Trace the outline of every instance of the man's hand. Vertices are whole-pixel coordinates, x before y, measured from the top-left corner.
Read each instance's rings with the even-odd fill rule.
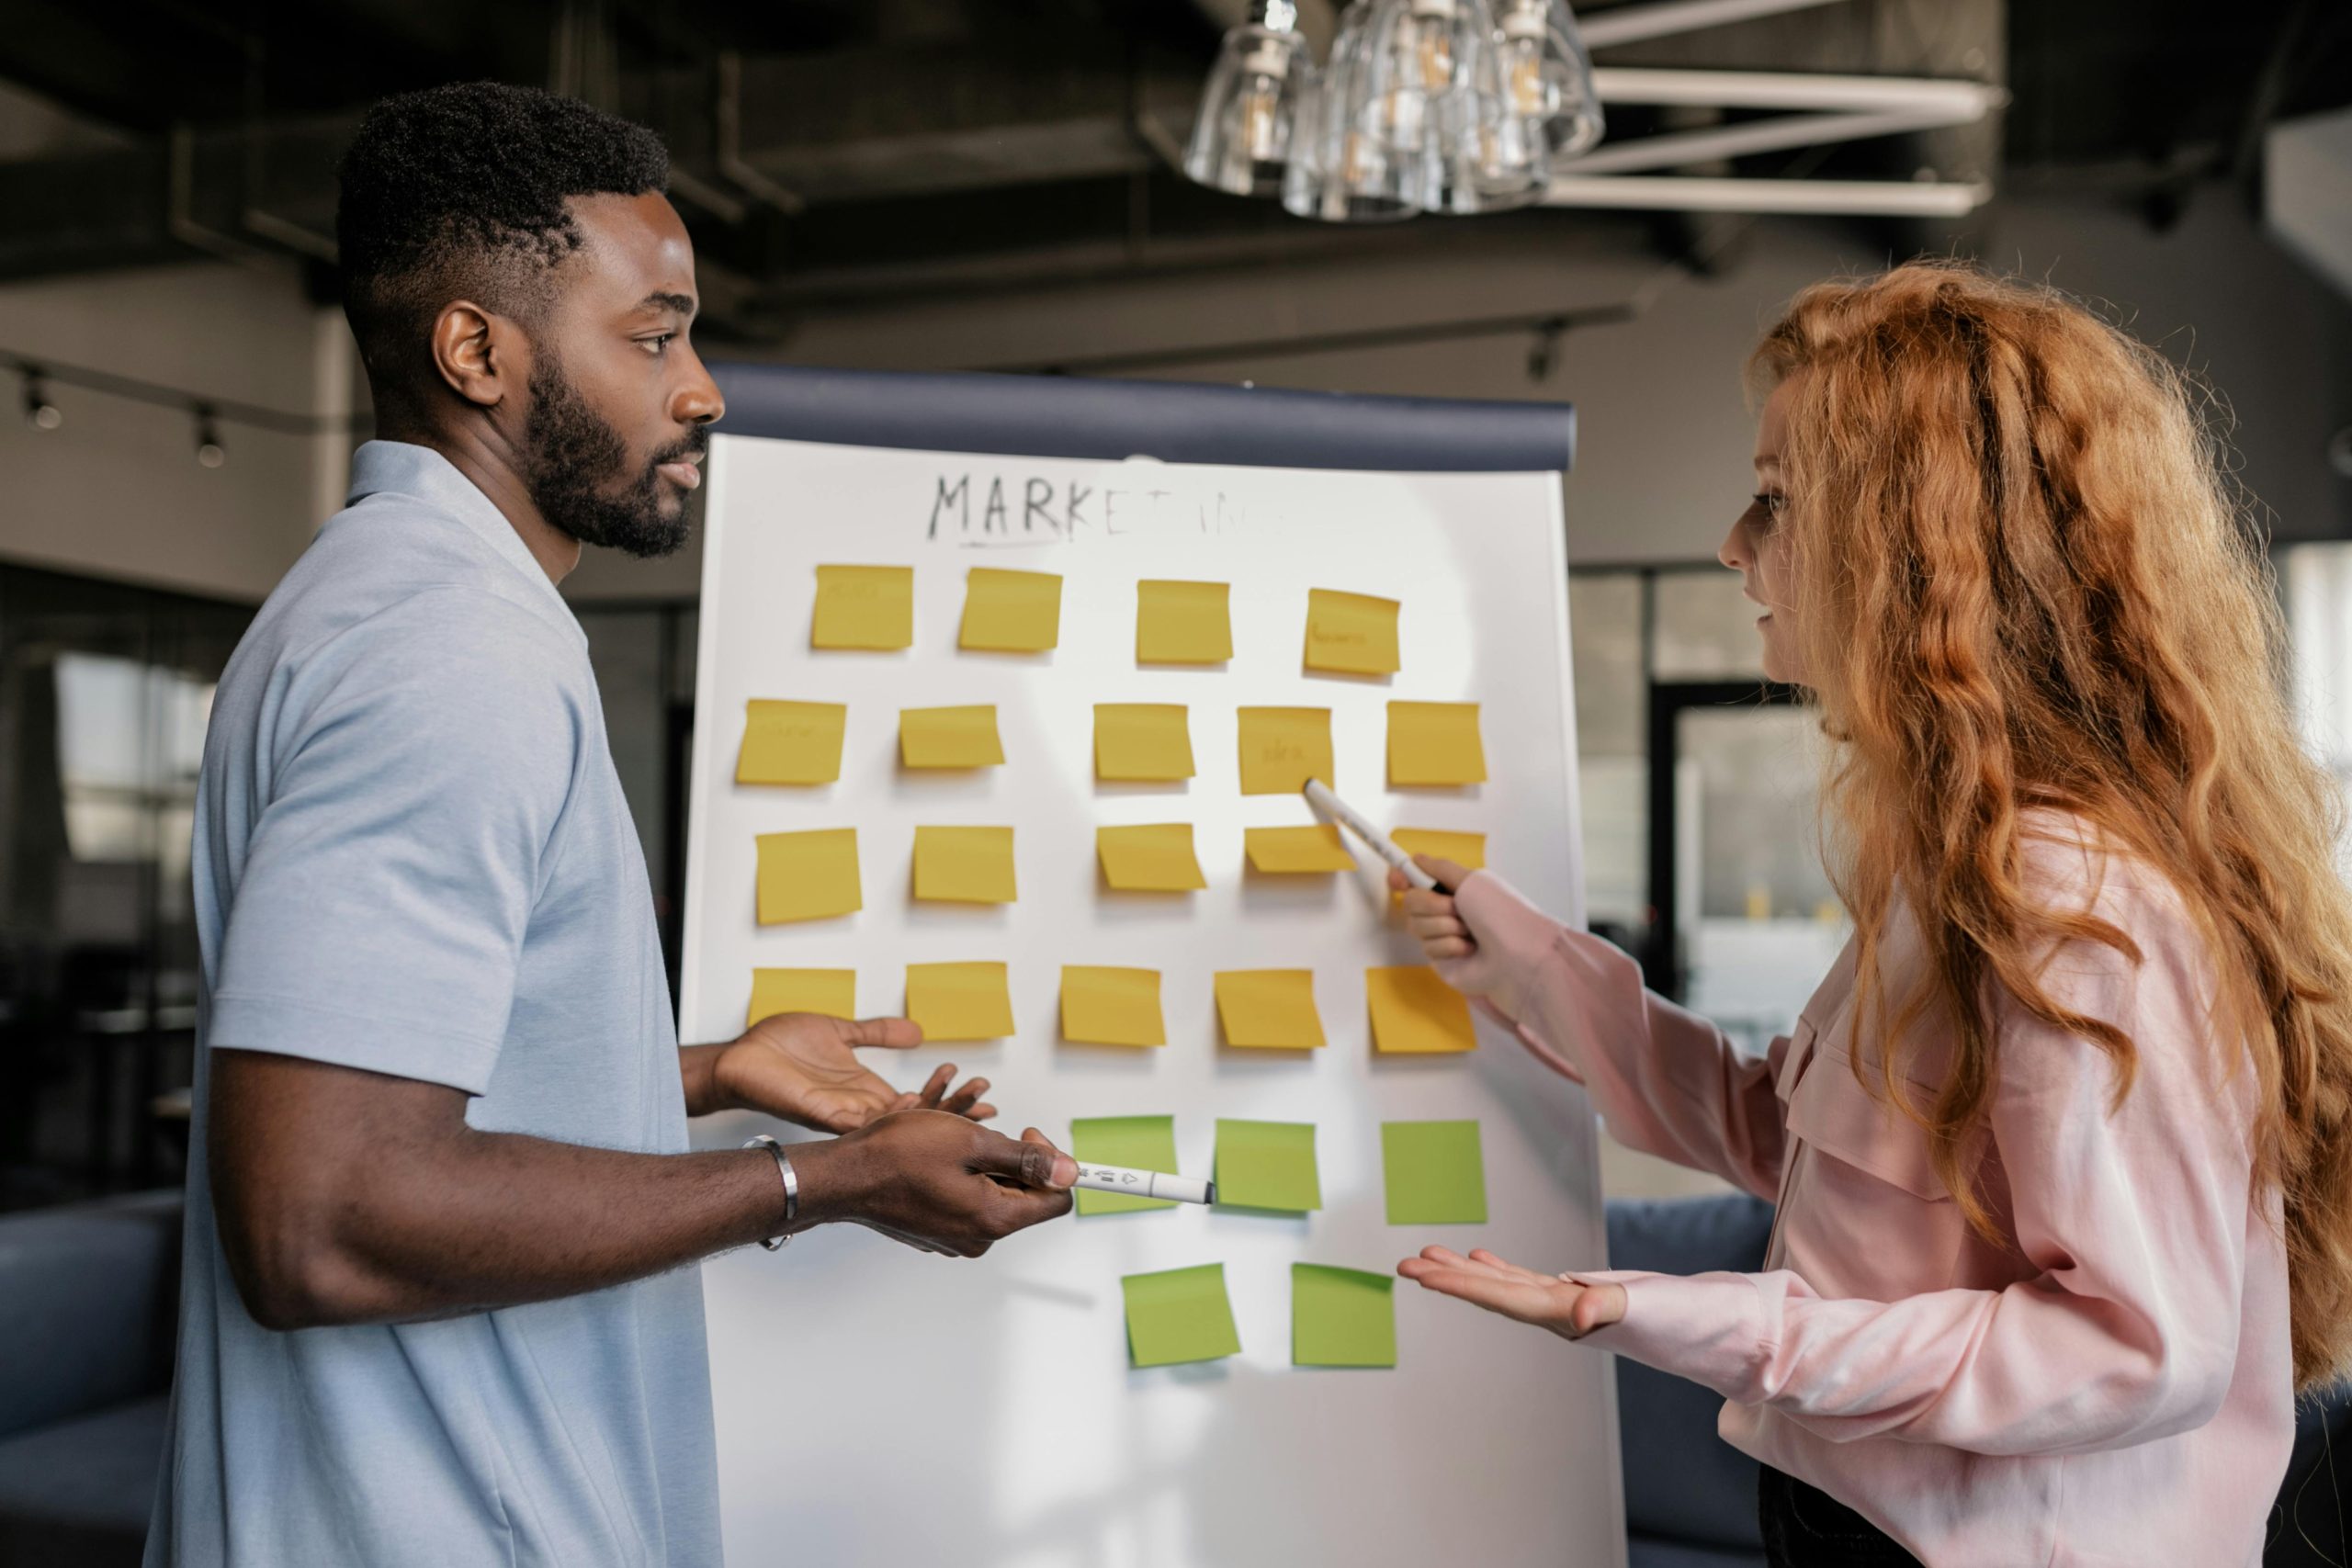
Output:
[[[1017,1142],[958,1116],[927,1109],[891,1112],[833,1141],[793,1145],[795,1167],[803,1167],[801,1219],[805,1225],[841,1220],[862,1224],[914,1247],[976,1258],[1012,1232],[1069,1213],[1077,1164],[1032,1127]]]
[[[1399,1274],[1425,1287],[1572,1339],[1623,1318],[1627,1305],[1625,1288],[1613,1282],[1586,1285],[1558,1275],[1540,1274],[1511,1264],[1486,1249],[1475,1249],[1464,1257],[1433,1245],[1398,1266]]]
[[[949,1092],[955,1081],[955,1065],[942,1064],[921,1091],[901,1093],[854,1056],[858,1048],[906,1049],[922,1043],[922,1030],[908,1019],[897,1018],[853,1021],[797,1012],[769,1017],[724,1046],[693,1048],[708,1054],[707,1089],[696,1095],[688,1061],[690,1110],[750,1109],[820,1131],[849,1133],[891,1112],[915,1109],[938,1110],[978,1122],[995,1115],[995,1108],[980,1100],[989,1084],[976,1077]]]

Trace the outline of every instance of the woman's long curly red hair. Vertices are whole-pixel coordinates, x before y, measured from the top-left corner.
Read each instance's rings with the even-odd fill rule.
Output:
[[[1865,280],[1825,283],[1801,293],[1750,360],[1757,390],[1789,385],[1784,468],[1795,622],[1833,758],[1823,798],[1837,880],[1858,926],[1858,996],[1879,997],[1881,933],[1899,897],[1917,918],[1931,977],[1891,1006],[1883,1038],[1897,1042],[1927,1008],[1944,1013],[1957,1035],[1948,1077],[1930,1104],[1914,1105],[1903,1088],[1899,1045],[1880,1055],[1883,1090],[1930,1134],[1939,1174],[1980,1232],[1993,1233],[1970,1176],[1998,1070],[1985,1002],[1996,984],[2038,1017],[2094,1041],[2114,1062],[2117,1101],[2129,1090],[2140,1045],[2113,1025],[2059,1008],[2040,986],[2038,964],[2058,941],[2094,940],[2138,959],[2130,939],[2105,920],[2039,904],[2021,880],[2020,812],[2039,798],[2058,802],[2169,878],[2213,945],[2222,1038],[2245,1044],[2220,1066],[2257,1075],[2256,1179],[2283,1192],[2298,1387],[2352,1371],[2352,901],[2335,866],[2343,803],[2332,779],[2300,748],[2288,701],[2284,632],[2267,565],[2191,385],[2160,355],[2053,290],[1948,263],[1913,263]]]

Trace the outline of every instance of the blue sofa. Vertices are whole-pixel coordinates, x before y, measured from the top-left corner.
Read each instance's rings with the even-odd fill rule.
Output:
[[[138,1564],[162,1449],[175,1335],[181,1208],[178,1193],[165,1192],[0,1218],[0,1568],[107,1568]],[[1719,1402],[1709,1391],[1622,1359],[1617,1372],[1631,1568],[1761,1568],[1755,1507],[1757,1465],[1714,1436]],[[1746,1195],[1696,1200],[1611,1202],[1607,1209],[1611,1261],[1616,1266],[1680,1272],[1758,1269],[1770,1234],[1770,1207]],[[2273,1517],[2266,1568],[2312,1568],[2352,1562],[2340,1500],[2352,1482],[2352,1398],[2341,1394],[2303,1410],[2294,1460]]]
[[[182,1209],[177,1190],[0,1217],[0,1568],[105,1568],[139,1563],[163,1446],[175,1332]]]

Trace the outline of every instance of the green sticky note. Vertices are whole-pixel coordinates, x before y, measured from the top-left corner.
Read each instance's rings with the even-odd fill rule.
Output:
[[[1479,1123],[1475,1121],[1388,1122],[1381,1128],[1387,1221],[1391,1225],[1487,1223],[1487,1213]]]
[[[1302,1213],[1320,1209],[1319,1182],[1315,1160],[1315,1125],[1220,1119],[1217,1122],[1214,1179],[1218,1205]]]
[[[1393,1277],[1354,1269],[1295,1262],[1293,1266],[1293,1365],[1300,1366],[1371,1367],[1393,1368],[1396,1363]]]
[[[1172,1115],[1073,1119],[1071,1153],[1077,1159],[1179,1175]],[[1116,1213],[1176,1207],[1173,1201],[1081,1189],[1077,1191],[1077,1213],[1080,1215]]]
[[[1209,1360],[1237,1354],[1239,1347],[1220,1263],[1125,1277],[1122,1283],[1132,1366],[1141,1368]]]

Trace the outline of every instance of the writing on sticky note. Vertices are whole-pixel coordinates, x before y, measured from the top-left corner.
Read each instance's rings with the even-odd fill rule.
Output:
[[[1400,668],[1397,632],[1398,602],[1371,596],[1317,589],[1310,591],[1304,661],[1308,670],[1361,674],[1390,674]]]
[[[843,1019],[854,1019],[855,970],[851,969],[787,968],[760,967],[754,969],[746,1028],[770,1017],[796,1012]]]
[[[1227,661],[1232,654],[1228,583],[1146,580],[1138,582],[1136,655],[1138,663],[1213,664]]]
[[[758,923],[763,925],[837,917],[857,911],[862,906],[855,829],[836,829],[758,835],[757,841],[756,908]]]
[[[1354,869],[1356,863],[1346,848],[1336,825],[1325,823],[1304,827],[1245,829],[1245,852],[1251,867],[1263,874],[1318,874]]]
[[[842,704],[754,699],[747,704],[747,717],[735,778],[740,784],[817,784],[833,782],[839,777],[846,710]]]
[[[1389,1054],[1444,1054],[1475,1050],[1476,1036],[1467,1000],[1427,965],[1374,967],[1366,971],[1367,999],[1375,1051]]]
[[[1062,972],[1060,1006],[1062,1036],[1071,1043],[1129,1046],[1161,1046],[1166,1039],[1160,1002],[1160,976],[1159,970],[1112,966],[1065,965]]]
[[[811,626],[811,646],[816,649],[888,650],[908,649],[912,643],[912,567],[821,565],[816,568],[818,589]]]
[[[1217,972],[1214,977],[1215,995],[1226,1043],[1236,1048],[1309,1049],[1324,1047],[1326,1040],[1315,1002],[1311,969],[1263,969]]]
[[[1218,1205],[1299,1213],[1320,1209],[1319,1179],[1315,1156],[1315,1126],[1310,1124],[1220,1119],[1216,1124],[1216,1166],[1213,1179]]]
[[[1244,707],[1238,709],[1240,788],[1243,795],[1297,794],[1311,777],[1335,788],[1329,709],[1318,707]]]
[[[1221,1263],[1123,1277],[1122,1287],[1131,1365],[1138,1369],[1217,1359],[1238,1353],[1239,1347]]]
[[[1293,1263],[1293,1364],[1298,1366],[1393,1368],[1396,1363],[1393,1275],[1322,1265]]]
[[[1095,709],[1095,766],[1098,778],[1107,781],[1181,781],[1193,776],[1194,767],[1185,705],[1164,704],[1097,704]]]
[[[978,651],[1036,652],[1052,649],[1057,645],[1062,579],[1057,574],[974,567],[967,575],[967,595],[959,632],[959,649]]]
[[[1072,1120],[1071,1155],[1080,1161],[1122,1167],[1131,1169],[1179,1174],[1172,1117],[1164,1114]],[[1076,1211],[1080,1216],[1176,1208],[1174,1201],[1080,1188],[1076,1192]]]
[[[1476,703],[1395,702],[1388,704],[1387,768],[1391,786],[1457,786],[1481,783],[1487,777]]]
[[[913,896],[917,900],[985,904],[1005,904],[1016,901],[1013,853],[1013,829],[1010,827],[916,827],[913,852]]]
[[[1159,824],[1134,826],[1105,826],[1097,829],[1098,853],[1106,882],[1113,889],[1126,891],[1188,891],[1205,887],[1206,883],[1194,852],[1192,824]]]
[[[1487,1206],[1479,1122],[1466,1121],[1387,1122],[1382,1127],[1384,1180],[1387,1223],[1393,1225],[1487,1223]]]
[[[1001,764],[1004,761],[994,705],[901,709],[900,717],[901,764],[910,769],[970,769]]]
[[[922,1029],[925,1043],[985,1041],[1007,1037],[1015,1032],[1005,965],[1001,961],[909,964],[906,979],[906,1014]]]

